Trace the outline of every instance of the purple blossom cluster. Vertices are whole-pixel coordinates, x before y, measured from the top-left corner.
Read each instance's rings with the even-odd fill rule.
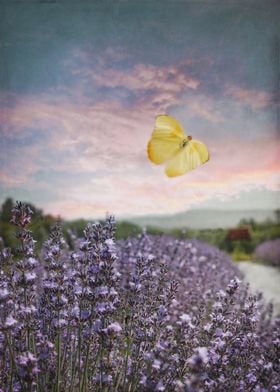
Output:
[[[257,260],[259,260],[264,261],[276,266],[280,266],[280,238],[272,240],[269,240],[264,242],[258,245],[255,250],[255,256]]]
[[[142,235],[116,242],[114,238],[115,222],[111,216],[103,223],[88,224],[81,239],[71,235],[71,247],[64,241],[60,223],[53,228],[39,255],[35,256],[33,235],[27,228],[33,211],[19,202],[14,209],[12,221],[17,227],[17,236],[20,245],[13,256],[9,249],[2,248],[0,258],[0,391],[76,392],[95,391],[99,392],[200,391],[249,391],[260,392],[280,390],[279,351],[280,347],[279,318],[272,318],[272,305],[265,305],[260,294],[252,295],[228,256],[214,247],[195,240],[180,240],[165,236]]]

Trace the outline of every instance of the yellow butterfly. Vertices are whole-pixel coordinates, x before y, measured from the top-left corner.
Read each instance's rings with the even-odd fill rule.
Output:
[[[158,164],[167,163],[165,170],[166,176],[173,177],[185,174],[185,173],[194,169],[200,165],[207,162],[210,158],[210,156],[206,146],[199,141],[192,139],[192,136],[186,136],[182,127],[176,119],[168,115],[160,115],[156,117],[155,127],[147,147],[148,157],[153,163]]]

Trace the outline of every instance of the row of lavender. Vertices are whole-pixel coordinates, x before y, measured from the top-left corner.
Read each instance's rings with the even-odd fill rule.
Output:
[[[72,251],[63,240],[60,225],[55,226],[39,257],[35,256],[33,235],[26,227],[31,220],[32,210],[18,202],[13,211],[13,223],[18,227],[17,236],[20,245],[13,259],[9,249],[3,249],[0,254],[1,271],[0,280],[0,391],[80,391],[131,391],[280,391],[279,346],[279,319],[271,319],[272,309],[263,305],[261,295],[253,296],[239,279],[239,273],[226,255],[215,248],[196,241],[180,241],[166,236],[156,237],[144,235],[114,243],[114,221],[109,217],[104,225],[91,224],[86,227],[83,240],[72,236]]]
[[[277,267],[280,267],[280,238],[279,238],[272,240],[268,240],[258,245],[255,250],[255,259]]]

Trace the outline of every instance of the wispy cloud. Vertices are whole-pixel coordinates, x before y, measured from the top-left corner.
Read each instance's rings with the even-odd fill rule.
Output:
[[[104,88],[112,90],[111,95],[118,94],[117,98],[121,101],[123,97],[130,106],[133,104],[139,106],[149,103],[149,106],[156,110],[165,110],[167,106],[178,103],[182,94],[189,90],[196,90],[200,84],[199,80],[189,75],[181,69],[181,65],[173,66],[161,67],[150,64],[136,64],[129,68],[122,69],[112,68],[100,68],[100,65],[94,66],[88,61],[77,67],[74,66],[73,73],[83,83],[87,80],[87,86],[90,84],[96,88],[100,88],[99,92],[101,96]],[[119,94],[122,90],[123,96]]]
[[[257,110],[265,108],[273,104],[273,94],[269,94],[268,92],[259,90],[243,88],[243,87],[236,85],[228,84],[226,87],[226,94],[231,97],[235,99],[237,103],[248,106],[254,110]]]
[[[114,69],[105,70],[102,74],[96,75],[93,73],[84,71],[85,76],[91,76],[99,85],[113,88],[120,87],[124,87],[132,91],[143,90],[156,90],[173,92],[177,94],[189,88],[191,89],[195,89],[199,86],[199,81],[187,75],[174,66],[172,67],[157,67],[152,65],[142,64],[136,64],[130,72],[121,71]]]
[[[219,124],[224,122],[226,118],[222,112],[222,109],[218,107],[217,103],[215,101],[205,94],[197,92],[186,97],[185,101],[183,101],[190,117],[195,117],[204,119],[208,121],[213,124]]]

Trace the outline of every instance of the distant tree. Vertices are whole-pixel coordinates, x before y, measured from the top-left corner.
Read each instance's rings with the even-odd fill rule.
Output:
[[[17,240],[14,234],[14,226],[10,222],[12,215],[12,210],[15,204],[12,198],[7,198],[3,203],[0,209],[0,235],[5,246],[12,247],[17,247]],[[32,221],[28,227],[33,233],[34,237],[37,242],[37,246],[40,246],[47,237],[51,226],[55,222],[55,218],[49,219],[51,218],[44,219],[43,210],[39,209],[30,203],[24,203],[29,206],[33,212]]]
[[[117,223],[116,228],[116,237],[117,239],[126,238],[130,236],[135,236],[141,233],[141,228],[135,224],[126,221],[122,221],[122,222]]]
[[[12,216],[11,211],[14,206],[14,202],[12,198],[7,198],[2,205],[0,215],[0,220],[3,222],[10,222]]]
[[[278,224],[280,224],[280,209],[276,209],[278,210],[275,210],[276,222]]]
[[[257,225],[256,221],[252,218],[248,219],[241,219],[238,226],[251,226],[252,229],[255,230],[257,226]]]

